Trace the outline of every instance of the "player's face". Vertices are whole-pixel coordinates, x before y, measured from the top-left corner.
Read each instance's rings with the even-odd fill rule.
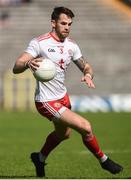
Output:
[[[52,21],[52,26],[55,30],[55,32],[59,39],[65,39],[67,36],[68,38],[68,36],[70,32],[72,21],[72,19],[66,15],[65,14],[61,14],[58,20],[56,21]]]

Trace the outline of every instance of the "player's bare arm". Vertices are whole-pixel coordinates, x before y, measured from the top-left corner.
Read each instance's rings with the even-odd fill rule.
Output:
[[[39,65],[38,64],[39,61],[41,61],[41,58],[34,58],[31,54],[24,52],[26,53],[24,53],[17,59],[13,68],[13,73],[17,74],[20,73],[24,72],[26,69],[31,68],[32,70],[36,70]]]
[[[81,71],[81,73],[82,71],[84,75],[81,80],[83,82],[87,82],[85,83],[89,86],[87,87],[94,88],[95,88],[95,86],[92,80],[94,75],[93,76],[93,72],[92,68],[89,63],[85,61],[83,57],[80,57],[80,58],[75,61],[74,61],[77,66]]]

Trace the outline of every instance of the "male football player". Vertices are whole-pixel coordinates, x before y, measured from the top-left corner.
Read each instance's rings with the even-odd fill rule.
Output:
[[[30,68],[34,71],[39,67],[38,63],[43,57],[51,59],[56,65],[57,74],[53,80],[47,82],[43,82],[37,81],[36,88],[35,97],[35,101],[36,107],[39,113],[43,116],[48,118],[54,125],[54,129],[48,136],[44,144],[39,152],[33,152],[31,155],[31,159],[36,169],[36,174],[39,178],[45,176],[45,162],[48,156],[63,140],[68,139],[71,133],[71,129],[76,130],[81,136],[84,144],[93,154],[98,160],[102,168],[114,174],[121,172],[123,168],[118,164],[111,160],[100,148],[96,138],[92,130],[91,124],[88,120],[76,113],[71,110],[71,106],[68,93],[64,83],[65,77],[65,73],[71,61],[72,61],[76,64],[83,74],[81,81],[86,83],[89,88],[95,88],[93,81],[93,71],[91,66],[88,62],[84,60],[81,51],[79,47],[73,40],[68,37],[70,32],[72,23],[73,23],[74,13],[69,9],[65,7],[56,7],[53,11],[51,17],[51,22],[52,30],[48,33],[37,37],[31,40],[26,50],[16,61],[13,70],[15,74],[24,72],[26,69]]]

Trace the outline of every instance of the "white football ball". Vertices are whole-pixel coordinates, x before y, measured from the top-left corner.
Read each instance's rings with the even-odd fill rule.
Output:
[[[54,63],[55,62],[53,62],[49,59],[45,58],[45,59],[42,60],[44,61],[38,62],[39,66],[37,69],[38,70],[35,70],[33,74],[36,79],[40,81],[45,82],[52,80],[55,76],[56,72],[56,67]]]

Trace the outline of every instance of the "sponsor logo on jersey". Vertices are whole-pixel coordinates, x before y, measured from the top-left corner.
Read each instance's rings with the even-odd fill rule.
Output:
[[[51,48],[50,49],[49,47],[48,52],[55,52],[55,50]]]

